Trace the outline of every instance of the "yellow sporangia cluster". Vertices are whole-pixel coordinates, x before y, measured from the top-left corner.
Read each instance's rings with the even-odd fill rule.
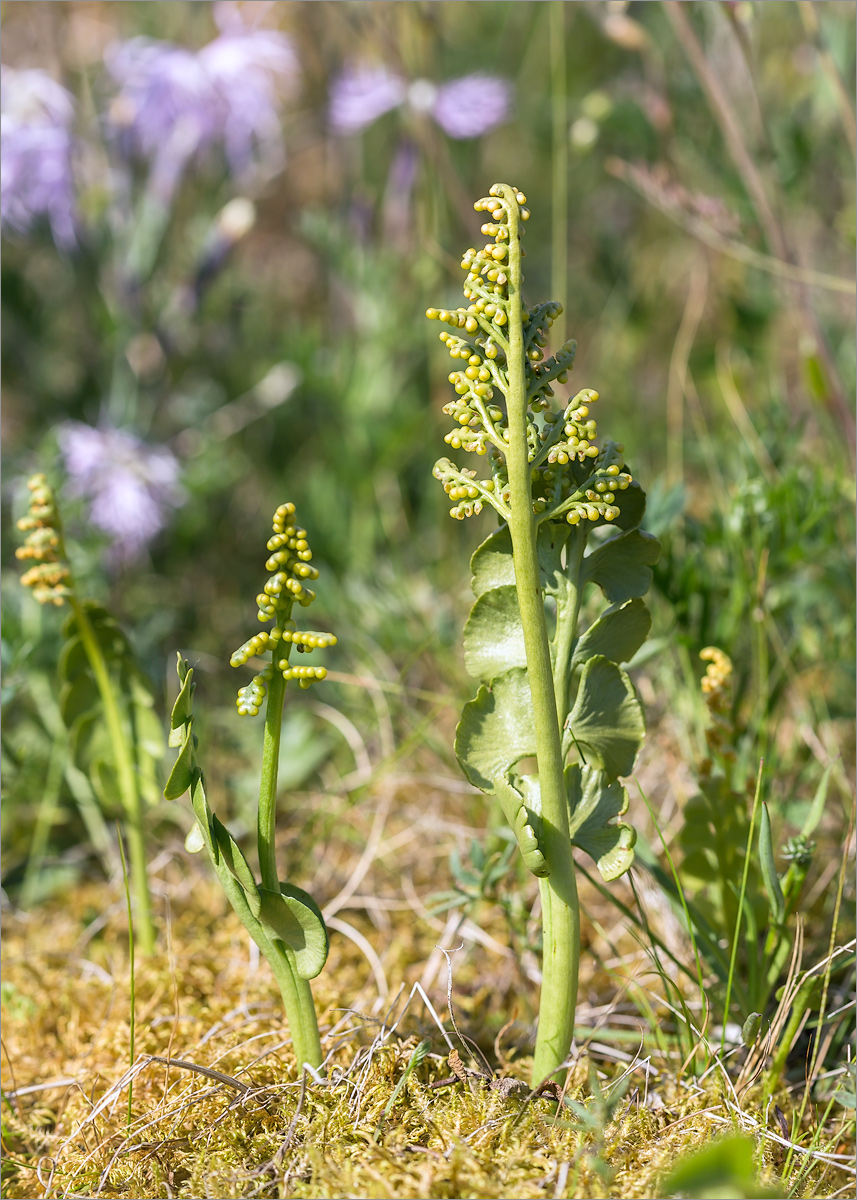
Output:
[[[65,558],[60,518],[54,494],[43,473],[31,476],[27,485],[31,494],[28,514],[17,522],[18,529],[27,533],[24,545],[16,549],[16,557],[21,560],[34,560],[34,564],[21,577],[22,584],[30,588],[35,599],[42,604],[63,605],[71,593],[71,572]]]
[[[288,659],[293,646],[300,655],[337,644],[337,637],[324,632],[298,631],[291,615],[295,602],[306,608],[315,598],[315,592],[306,584],[318,578],[319,571],[309,563],[312,557],[305,530],[297,526],[295,504],[288,503],[278,506],[273,519],[273,535],[266,544],[270,555],[265,564],[271,576],[256,599],[259,621],[275,621],[274,628],[256,633],[232,654],[229,664],[238,668],[255,657],[270,653],[272,661],[238,692],[237,705],[239,714],[254,716],[258,714],[275,670],[287,681],[296,680],[303,689],[326,677],[327,669],[322,667],[292,665]]]
[[[731,762],[735,759],[734,742],[734,728],[730,715],[732,699],[732,684],[733,664],[728,655],[717,647],[709,646],[700,651],[699,658],[708,664],[700,685],[711,720],[711,725],[706,731],[706,740],[710,757],[701,764],[702,776],[710,775],[715,757]]]
[[[479,479],[476,471],[459,467],[446,458],[439,460],[433,471],[454,504],[449,513],[458,520],[479,513],[487,502],[508,519],[511,500],[504,454],[510,438],[505,400],[508,390],[510,253],[511,223],[523,234],[522,225],[530,216],[523,193],[514,188],[514,202],[497,184],[473,208],[491,215],[480,231],[493,239],[480,248],[469,248],[460,263],[467,273],[463,289],[468,305],[454,309],[428,308],[426,315],[453,328],[439,333],[451,358],[461,364],[448,375],[457,396],[442,409],[458,423],[444,438],[448,446],[487,457],[491,476]],[[634,481],[621,460],[622,447],[614,446],[608,456],[596,445],[597,427],[589,409],[598,399],[598,392],[584,388],[560,412],[553,410],[554,382],[566,384],[577,344],[569,339],[552,356],[545,358],[552,326],[562,311],[560,303],[550,301],[522,311],[524,364],[527,392],[527,437],[529,458],[532,464],[533,513],[562,516],[573,526],[583,520],[612,521],[620,515],[615,493],[627,490]],[[516,204],[518,221],[510,221]]]

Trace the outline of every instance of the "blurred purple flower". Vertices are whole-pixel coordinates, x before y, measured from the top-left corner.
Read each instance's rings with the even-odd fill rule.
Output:
[[[283,154],[279,110],[279,88],[295,79],[299,67],[289,39],[279,32],[246,28],[227,4],[215,6],[223,32],[197,53],[169,43],[139,37],[110,47],[104,57],[109,72],[121,87],[110,111],[110,121],[126,151],[153,160],[153,188],[167,202],[187,164],[222,143],[230,169],[240,175],[256,164],[276,170],[282,165]]]
[[[508,116],[511,100],[511,89],[507,82],[496,77],[478,74],[471,74],[449,82],[440,87],[433,109],[434,118],[448,136],[458,139],[480,136],[503,122]]]
[[[400,105],[406,97],[407,89],[404,81],[381,65],[380,67],[348,67],[334,82],[331,90],[330,111],[330,122],[334,129],[343,133],[354,132],[373,122],[386,112]]]
[[[409,82],[384,67],[348,66],[332,85],[329,112],[331,126],[339,133],[354,133],[370,124],[386,112],[405,103],[416,112],[430,113],[447,135],[457,139],[478,137],[503,122],[508,115],[511,103],[511,85],[501,78],[474,73],[437,86],[424,78]]]
[[[133,435],[106,425],[98,428],[77,422],[66,422],[58,430],[58,440],[70,481],[69,494],[86,497],[89,502],[89,517],[93,525],[110,536],[112,543],[109,554],[115,564],[127,563],[137,559],[167,522],[169,511],[183,501],[183,492],[179,484],[179,462],[167,448],[148,446]]]
[[[72,140],[70,127],[75,115],[71,95],[42,70],[17,70],[4,66],[0,72],[0,218],[3,228],[25,233],[39,217],[47,216],[57,246],[68,249],[75,245],[75,206],[71,158]]]

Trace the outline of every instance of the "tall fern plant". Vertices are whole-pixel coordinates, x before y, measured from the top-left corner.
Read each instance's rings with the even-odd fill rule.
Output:
[[[450,327],[439,334],[456,366],[449,377],[457,395],[443,410],[458,422],[445,442],[487,460],[483,473],[440,459],[433,471],[454,504],[450,515],[461,520],[492,505],[502,524],[474,553],[471,563],[475,601],[463,635],[466,667],[482,685],[463,711],[456,737],[455,752],[469,781],[500,802],[528,868],[539,878],[543,926],[543,982],[533,1070],[534,1084],[556,1073],[569,1052],[573,1034],[580,955],[580,920],[573,852],[575,846],[593,857],[605,881],[619,878],[632,863],[635,831],[621,819],[629,804],[621,778],[630,774],[645,731],[643,710],[624,667],[646,639],[652,621],[643,602],[659,552],[658,542],[640,529],[646,496],[626,466],[623,446],[609,441],[599,447],[591,411],[599,394],[586,388],[558,410],[553,384],[566,384],[577,344],[570,340],[547,357],[551,327],[563,309],[554,301],[527,307],[522,298],[523,223],[530,217],[523,193],[502,183],[473,206],[491,217],[481,228],[491,241],[464,254],[466,308],[427,310],[427,316]],[[535,758],[538,772],[529,774],[522,764]]]

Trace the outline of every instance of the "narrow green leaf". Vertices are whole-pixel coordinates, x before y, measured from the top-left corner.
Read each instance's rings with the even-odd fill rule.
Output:
[[[221,860],[229,872],[240,885],[245,895],[249,909],[255,918],[260,919],[262,904],[260,892],[253,874],[240,848],[229,832],[216,815],[212,814],[210,823],[213,837],[217,845]]]
[[[824,771],[800,834],[804,838],[809,838],[816,828],[823,814],[834,763],[830,763]]]
[[[771,824],[767,806],[763,801],[761,807],[759,835],[759,853],[762,878],[769,901],[773,918],[776,924],[782,923],[785,913],[785,901],[776,868],[773,848]]]
[[[586,630],[577,642],[572,661],[572,668],[578,667],[595,655],[602,655],[616,663],[629,662],[647,637],[652,623],[648,610],[641,599],[635,598],[621,605],[609,609]]]
[[[652,566],[657,562],[660,555],[660,543],[652,535],[635,528],[617,536],[602,544],[583,560],[581,578],[582,583],[591,581],[599,585],[610,603],[621,603],[646,594],[652,582]]]
[[[191,803],[197,819],[197,826],[216,868],[220,863],[220,854],[212,828],[213,813],[208,803],[204,786],[204,778],[202,772],[197,768],[194,773],[195,777],[191,786]]]
[[[194,754],[192,724],[192,717],[186,727],[186,734],[179,754],[170,773],[164,792],[165,799],[170,800],[178,799],[190,788],[193,782]]]
[[[636,832],[632,827],[616,819],[627,811],[629,801],[626,789],[617,781],[609,781],[603,771],[595,767],[573,764],[566,769],[566,786],[569,809],[569,827],[572,843],[582,849],[592,857],[605,881],[609,882],[618,878],[628,870],[633,863]]]
[[[280,882],[280,894],[260,886],[258,893],[261,900],[261,907],[258,919],[268,936],[280,940],[291,949],[294,955],[297,971],[301,978],[308,980],[316,977],[321,971],[328,955],[329,945],[327,930],[320,910],[313,900],[302,888]]]
[[[193,669],[189,668],[186,672],[181,688],[173,707],[171,715],[171,729],[175,730],[187,723],[191,715],[192,707],[192,696],[195,685],[193,683]]]
[[[635,757],[645,734],[645,723],[642,709],[629,677],[619,666],[602,656],[595,656],[587,661],[583,668],[578,692],[573,709],[567,720],[575,743],[588,764],[602,767],[610,779],[628,775],[633,771]]]

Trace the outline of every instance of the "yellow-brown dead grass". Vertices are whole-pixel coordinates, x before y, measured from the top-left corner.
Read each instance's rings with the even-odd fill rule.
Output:
[[[109,885],[91,884],[29,916],[8,915],[5,921],[3,991],[4,1197],[402,1197],[652,1197],[679,1155],[753,1118],[765,1127],[756,1092],[741,1097],[742,1120],[730,1106],[730,1090],[715,1072],[702,1083],[681,1080],[663,1059],[648,1081],[643,1066],[631,1066],[628,1090],[597,1144],[571,1112],[526,1094],[508,1097],[479,1083],[430,1087],[449,1074],[446,1044],[420,995],[414,997],[397,1033],[378,1039],[384,1013],[373,972],[354,941],[334,935],[329,965],[313,986],[329,1053],[324,1082],[298,1078],[275,986],[264,964],[254,965],[244,933],[214,885],[198,872],[164,884],[160,908],[167,918],[157,956],[136,963],[136,1074],[129,1125],[127,1087],[118,1086],[129,1067],[130,1000],[127,940],[121,903]],[[463,1032],[477,1035],[490,1054],[490,1037],[516,1002],[519,1021],[502,1035],[502,1074],[527,1080],[529,1063],[522,1054],[536,993],[509,961],[478,947],[454,960],[454,999]],[[423,977],[439,932],[413,914],[383,932],[350,913],[348,919],[375,943],[394,991]],[[572,1070],[567,1095],[583,1102],[589,1094],[589,1069],[596,1065],[605,1086],[620,1073],[595,1044]],[[796,1196],[832,1196],[848,1177],[819,1161],[800,1181]],[[776,1143],[759,1140],[761,1178],[777,1180],[785,1152]],[[419,1039],[430,1038],[430,1052],[387,1108]],[[445,966],[429,987],[430,1001],[448,1028]],[[230,1084],[147,1056],[182,1060],[229,1076]],[[608,981],[585,974],[583,996],[598,999]],[[100,913],[104,924],[92,936],[92,920]]]

